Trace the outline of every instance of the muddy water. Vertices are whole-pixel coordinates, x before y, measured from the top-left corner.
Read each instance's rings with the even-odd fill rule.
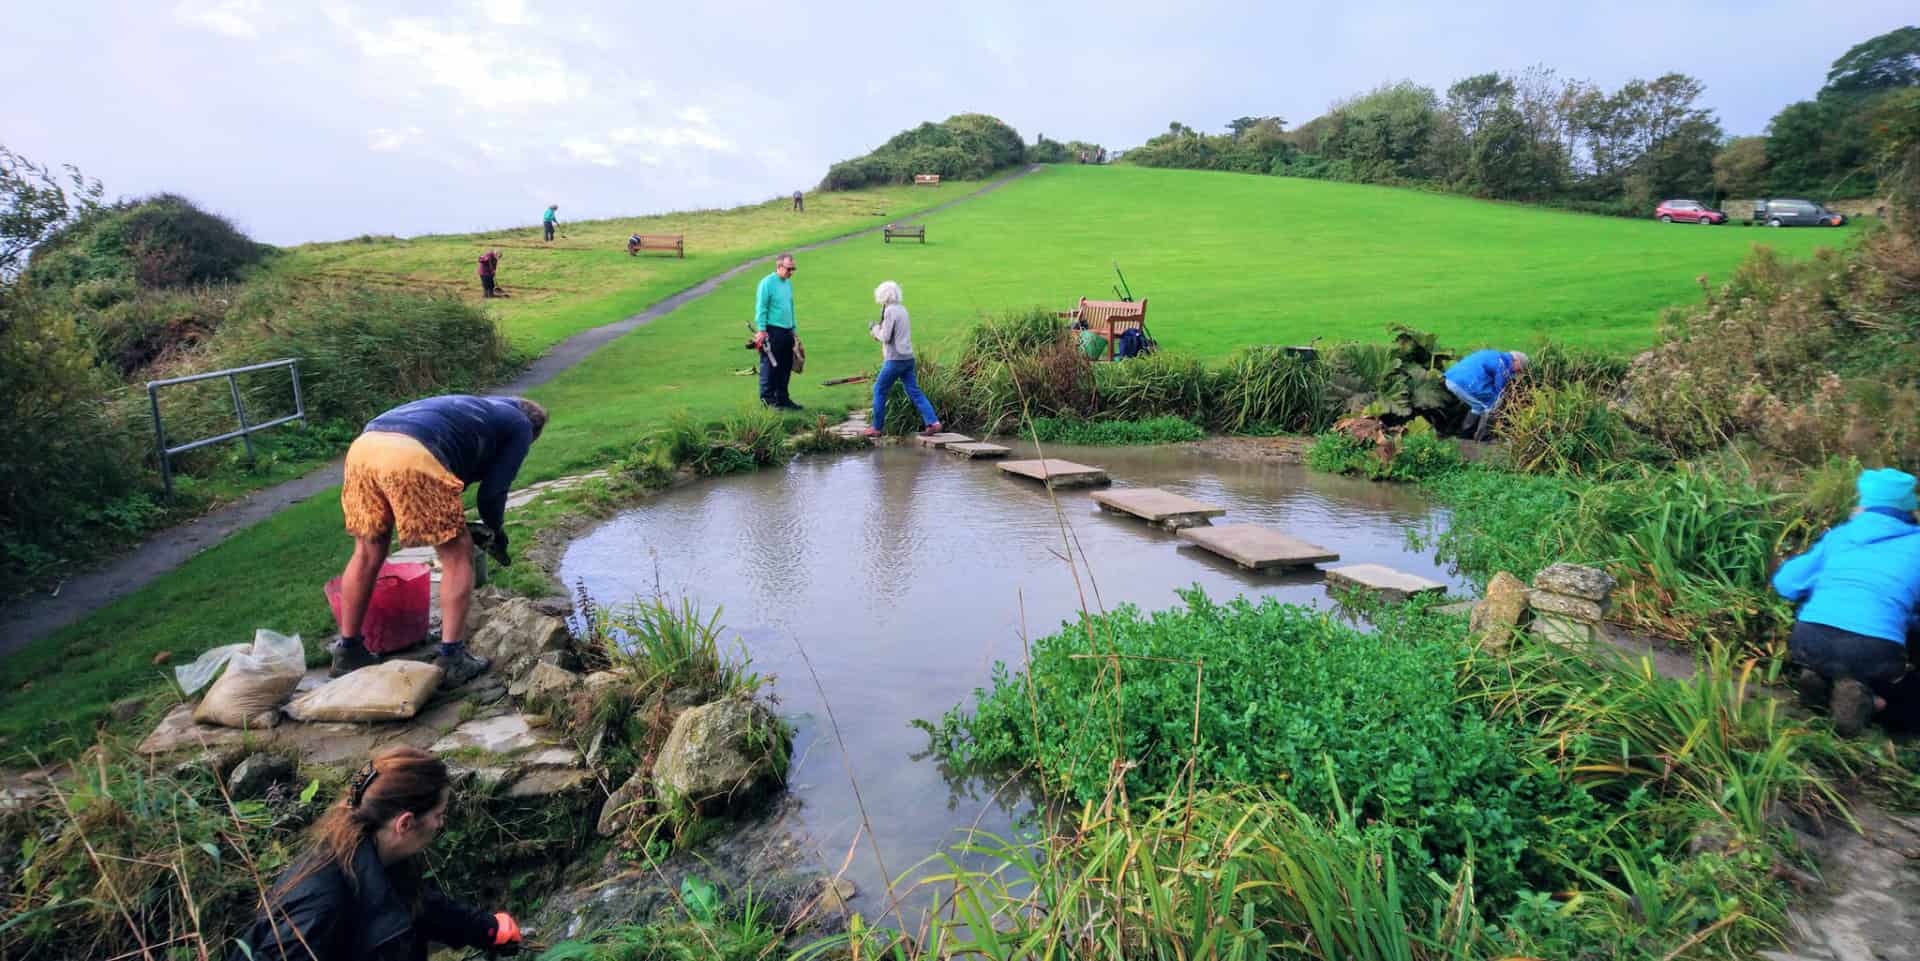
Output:
[[[836,869],[856,839],[861,842],[848,875],[860,886],[859,907],[872,915],[885,885],[873,851],[860,836],[861,814],[847,771],[850,766],[887,871],[897,876],[974,825],[1005,835],[1019,802],[995,796],[998,785],[948,778],[924,753],[927,736],[907,724],[916,717],[932,720],[986,682],[995,659],[1019,664],[1023,636],[1051,633],[1079,609],[1082,586],[1089,606],[1132,603],[1150,611],[1179,603],[1174,590],[1200,584],[1213,596],[1270,595],[1291,603],[1330,605],[1318,577],[1252,575],[1132,518],[1102,513],[1084,491],[1058,491],[1058,504],[1084,558],[1079,588],[1063,554],[1062,524],[1040,485],[1004,476],[992,464],[914,448],[886,448],[869,453],[800,459],[789,467],[682,487],[605,523],[570,546],[559,573],[570,589],[578,579],[603,603],[664,590],[723,607],[723,622],[743,640],[757,671],[777,675],[775,690],[799,732],[791,781],[824,864]],[[1047,454],[1107,468],[1117,486],[1157,486],[1228,508],[1220,522],[1268,524],[1340,552],[1344,562],[1376,562],[1459,585],[1429,558],[1408,550],[1404,533],[1427,522],[1432,511],[1409,489],[1313,473],[1294,465],[1240,463],[1180,448],[1050,448]],[[846,749],[843,755],[827,715],[829,704]],[[798,653],[803,647],[819,677],[817,686]]]

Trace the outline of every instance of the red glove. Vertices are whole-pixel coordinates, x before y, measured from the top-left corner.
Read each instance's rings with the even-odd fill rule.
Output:
[[[493,942],[493,947],[501,947],[509,945],[518,946],[522,939],[521,931],[515,920],[508,914],[504,912],[497,912],[494,916],[496,923],[496,930]]]

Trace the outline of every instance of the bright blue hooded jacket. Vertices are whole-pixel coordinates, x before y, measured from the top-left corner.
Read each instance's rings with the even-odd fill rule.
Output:
[[[1920,603],[1920,527],[1903,519],[1866,510],[1827,532],[1808,552],[1785,561],[1773,577],[1773,588],[1790,601],[1800,605],[1797,619],[1904,644],[1909,623]]]
[[[1471,353],[1448,368],[1444,374],[1446,380],[1453,383],[1487,407],[1493,407],[1513,374],[1513,358],[1508,352],[1484,349]]]

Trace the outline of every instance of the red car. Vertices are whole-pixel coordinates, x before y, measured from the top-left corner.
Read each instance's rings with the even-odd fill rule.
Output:
[[[1664,223],[1682,222],[1709,225],[1725,224],[1729,219],[1723,212],[1713,210],[1694,200],[1677,199],[1664,201],[1656,207],[1655,218]]]

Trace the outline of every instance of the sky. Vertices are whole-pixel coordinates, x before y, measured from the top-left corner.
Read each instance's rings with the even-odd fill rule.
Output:
[[[1758,133],[1782,106],[1814,94],[1834,59],[1858,41],[1920,20],[1910,0],[1565,3],[1513,0],[1461,5],[1425,3],[1026,2],[745,4],[724,2],[457,0],[442,3],[270,0],[24,3],[6,14],[0,40],[0,143],[39,162],[74,165],[103,181],[110,197],[179,192],[276,245],[376,234],[454,233],[534,223],[547,204],[559,204],[561,221],[744,204],[813,187],[831,163],[863,154],[902,129],[964,111],[995,114],[1024,135],[1135,146],[1176,120],[1215,133],[1238,115],[1281,115],[1294,127],[1323,112],[1331,101],[1404,78],[1441,90],[1464,75],[1544,64],[1606,88],[1678,69],[1705,82],[1705,100],[1730,134]]]

